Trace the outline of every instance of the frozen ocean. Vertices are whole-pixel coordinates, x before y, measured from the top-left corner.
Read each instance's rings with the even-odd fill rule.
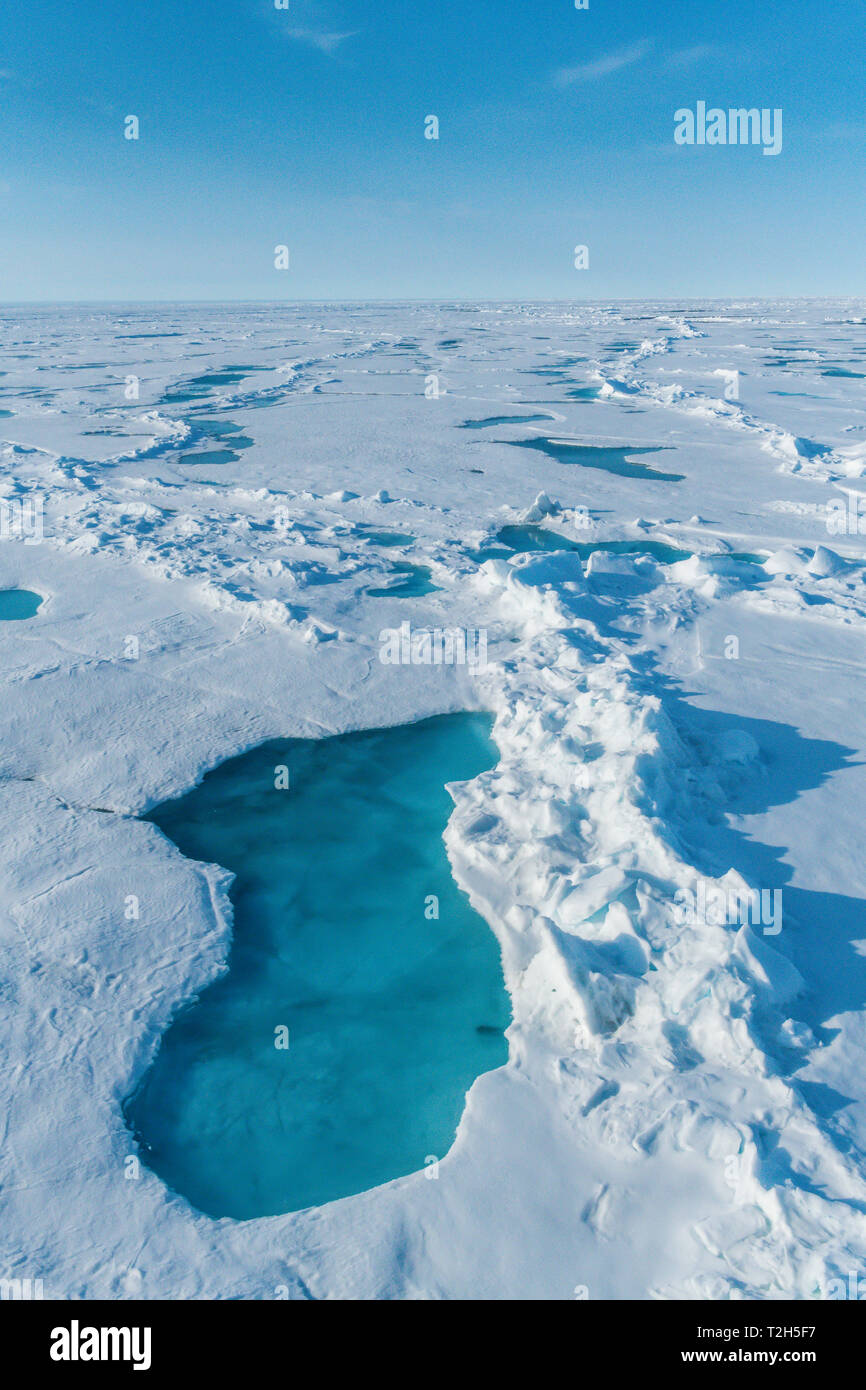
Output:
[[[2,1269],[35,1271],[54,1298],[581,1298],[824,1298],[866,1260],[866,872],[859,818],[866,795],[866,394],[866,306],[859,300],[197,304],[0,307],[0,992],[0,1248]]]

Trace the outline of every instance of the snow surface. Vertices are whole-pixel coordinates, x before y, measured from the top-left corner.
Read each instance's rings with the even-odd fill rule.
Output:
[[[728,303],[14,308],[2,312],[0,491],[7,514],[44,497],[44,541],[0,541],[0,588],[28,587],[46,599],[33,620],[0,626],[0,1028],[0,1277],[43,1278],[47,1298],[822,1298],[866,1254],[866,876],[858,820],[864,796],[866,577],[863,537],[827,532],[828,505],[866,493],[866,326],[861,302]],[[473,1084],[455,1143],[438,1168],[317,1209],[249,1222],[205,1218],[141,1166],[121,1111],[175,1010],[224,969],[232,930],[226,871],[188,861],[139,813],[193,785],[214,763],[270,737],[322,735],[467,708],[492,710],[500,763],[459,787],[445,839],[456,878],[498,937],[513,1010],[509,1064]],[[468,553],[507,524],[540,520],[576,540],[654,539],[694,553],[673,566],[630,554],[555,552],[474,563]],[[486,668],[382,664],[379,632],[409,619],[413,626],[487,629]],[[674,904],[697,885],[783,891],[783,928],[687,923]],[[542,440],[668,450],[634,458],[683,481],[619,475],[513,443]],[[397,560],[428,566],[436,590],[417,598],[373,598]],[[369,530],[406,533],[407,548],[378,545]],[[183,388],[229,366],[239,379]]]

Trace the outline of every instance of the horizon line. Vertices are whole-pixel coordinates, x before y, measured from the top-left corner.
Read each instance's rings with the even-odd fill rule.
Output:
[[[729,304],[745,300],[768,303],[792,301],[817,303],[850,300],[866,302],[866,293],[807,294],[790,292],[783,294],[760,294],[744,292],[736,295],[666,294],[614,296],[575,299],[567,297],[533,296],[529,295],[499,298],[477,296],[391,297],[363,297],[335,296],[320,298],[276,299],[251,297],[213,298],[154,298],[56,299],[0,300],[0,309],[11,308],[86,306],[176,306],[197,304],[218,306],[255,304],[286,308],[302,305],[332,305],[479,304],[558,304],[591,305],[660,302],[673,303],[698,301],[713,304]]]

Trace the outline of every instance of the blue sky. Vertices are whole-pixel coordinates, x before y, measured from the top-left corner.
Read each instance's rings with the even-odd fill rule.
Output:
[[[0,300],[188,299],[575,298],[866,293],[866,115],[863,108],[864,0],[733,0],[706,6],[691,0],[590,0],[586,12],[565,0],[293,0],[285,11],[264,0],[5,0],[0,18]],[[784,145],[778,158],[753,147],[681,147],[673,142],[674,111],[703,100],[710,105],[783,109]],[[290,247],[290,270],[274,269],[274,246]],[[140,140],[124,139],[124,117],[139,116]],[[589,270],[574,269],[573,247],[589,246]],[[440,121],[439,141],[423,138],[426,115]]]

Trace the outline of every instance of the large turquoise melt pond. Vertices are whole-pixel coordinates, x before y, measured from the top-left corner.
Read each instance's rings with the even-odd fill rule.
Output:
[[[452,1144],[469,1087],[480,1074],[506,1063],[509,1011],[497,941],[452,878],[442,837],[453,804],[444,784],[473,778],[496,763],[489,717],[463,712],[406,725],[327,738],[271,742],[216,768],[194,791],[147,816],[190,858],[222,864],[233,872],[234,940],[227,972],[174,1020],[138,1092],[127,1102],[126,1115],[150,1167],[197,1208],[216,1217],[252,1218],[296,1210],[357,1193],[432,1165]]]

